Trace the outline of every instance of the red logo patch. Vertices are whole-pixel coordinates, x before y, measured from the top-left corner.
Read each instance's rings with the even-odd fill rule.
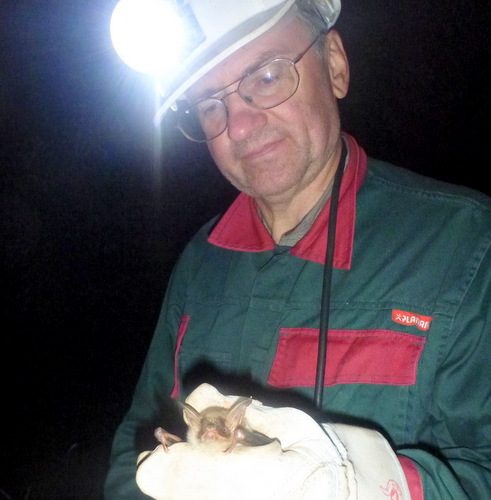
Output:
[[[392,320],[397,323],[408,326],[417,326],[420,330],[425,331],[429,330],[431,322],[434,317],[429,317],[416,314],[405,311],[397,310],[392,310]]]

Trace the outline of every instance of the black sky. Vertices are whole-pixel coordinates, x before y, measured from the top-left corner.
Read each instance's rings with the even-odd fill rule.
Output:
[[[204,148],[187,142],[165,123],[159,142],[151,123],[154,103],[152,84],[119,61],[110,44],[108,22],[115,1],[5,0],[0,5],[0,132],[2,276],[2,338],[5,432],[0,479],[0,498],[23,498],[29,490],[32,498],[98,498],[112,433],[128,406],[156,320],[169,272],[184,244],[203,223],[226,208],[236,194],[217,173]],[[489,3],[482,0],[369,0],[344,0],[342,16],[338,24],[351,64],[352,83],[349,96],[341,104],[343,127],[357,137],[369,154],[442,180],[463,184],[491,194],[488,171],[490,20]]]

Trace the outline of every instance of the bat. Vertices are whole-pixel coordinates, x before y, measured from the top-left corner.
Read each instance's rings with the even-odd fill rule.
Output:
[[[209,407],[200,412],[187,403],[178,403],[182,406],[185,421],[188,426],[187,441],[192,444],[205,444],[222,449],[228,454],[239,444],[247,446],[261,446],[275,441],[265,435],[250,428],[245,420],[244,415],[247,408],[251,403],[253,399],[240,398],[229,408],[214,406]],[[168,452],[168,446],[176,442],[183,441],[178,437],[169,433],[158,426],[154,434],[163,447],[165,452]]]

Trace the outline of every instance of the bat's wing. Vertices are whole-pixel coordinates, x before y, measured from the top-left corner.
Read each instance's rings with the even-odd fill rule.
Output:
[[[266,445],[271,443],[276,440],[256,431],[249,429],[243,429],[243,439],[241,442],[243,445],[255,447],[253,446],[261,446]]]

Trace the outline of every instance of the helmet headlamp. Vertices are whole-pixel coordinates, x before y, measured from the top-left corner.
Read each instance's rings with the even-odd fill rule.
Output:
[[[153,75],[156,79],[163,102],[155,115],[155,122],[159,123],[166,111],[185,93],[188,88],[220,62],[238,49],[270,29],[289,11],[296,1],[307,1],[325,18],[328,28],[334,24],[340,12],[340,0],[154,0],[120,0],[113,12],[110,29],[113,43],[116,51],[126,64],[139,71]]]

